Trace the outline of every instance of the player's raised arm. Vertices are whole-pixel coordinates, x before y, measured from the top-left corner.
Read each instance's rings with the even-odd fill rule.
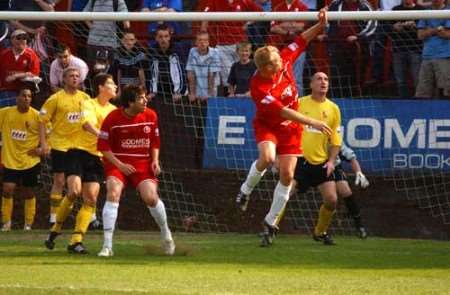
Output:
[[[318,18],[318,22],[314,25],[308,29],[304,31],[300,36],[308,42],[314,39],[320,34],[322,33],[326,26],[328,22],[327,15],[327,8],[323,8],[319,11]]]

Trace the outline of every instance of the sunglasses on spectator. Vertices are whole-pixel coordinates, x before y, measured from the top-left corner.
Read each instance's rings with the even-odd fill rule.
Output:
[[[23,34],[15,36],[15,39],[18,40],[27,40],[27,35],[26,34]]]

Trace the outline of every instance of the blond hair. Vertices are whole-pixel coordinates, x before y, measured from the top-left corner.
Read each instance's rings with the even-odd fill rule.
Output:
[[[257,49],[254,55],[254,61],[257,68],[260,69],[265,66],[273,63],[273,61],[275,57],[279,57],[279,51],[276,47],[272,46],[268,45],[270,46],[265,46]]]
[[[252,44],[250,42],[246,41],[241,41],[238,45],[237,47],[238,51],[242,49],[249,49],[251,53],[252,49]]]

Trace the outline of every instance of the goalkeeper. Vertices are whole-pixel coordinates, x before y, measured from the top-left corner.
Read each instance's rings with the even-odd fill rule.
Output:
[[[343,198],[346,207],[349,215],[352,218],[359,237],[363,239],[367,238],[367,233],[361,219],[360,210],[359,206],[350,187],[345,173],[342,167],[342,160],[350,162],[352,169],[355,174],[355,185],[360,186],[364,189],[369,186],[369,182],[362,172],[354,151],[342,142],[341,149],[335,163],[335,172],[334,170],[337,192],[339,197]]]

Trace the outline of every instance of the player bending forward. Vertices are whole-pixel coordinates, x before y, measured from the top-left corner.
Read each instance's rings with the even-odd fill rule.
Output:
[[[115,224],[117,219],[119,203],[122,191],[128,183],[136,188],[151,214],[160,228],[163,248],[166,255],[173,255],[175,251],[175,245],[168,225],[164,203],[159,198],[157,191],[158,181],[156,177],[160,172],[159,156],[160,142],[157,114],[153,110],[146,107],[147,101],[145,90],[139,86],[129,85],[123,88],[120,98],[122,108],[113,111],[104,119],[98,141],[98,150],[103,153],[107,192],[103,212],[104,244],[97,256],[108,257],[113,256],[112,243]]]

